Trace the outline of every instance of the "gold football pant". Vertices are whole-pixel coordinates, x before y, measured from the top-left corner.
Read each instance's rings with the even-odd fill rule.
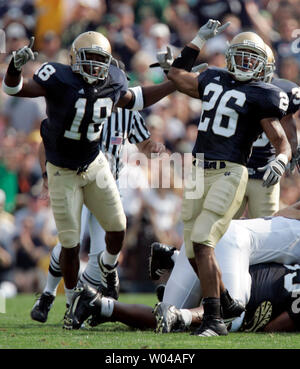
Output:
[[[209,246],[214,247],[226,231],[233,217],[239,208],[243,199],[247,184],[248,174],[247,168],[241,165],[225,161],[226,167],[219,169],[221,165],[217,165],[217,169],[203,169],[193,166],[191,175],[195,178],[197,170],[205,174],[202,176],[203,186],[202,196],[197,199],[189,199],[186,195],[192,188],[191,182],[186,186],[184,191],[182,207],[182,218],[184,225],[184,239],[186,247],[187,258],[194,258],[193,242]],[[198,175],[201,181],[201,174]]]
[[[258,218],[266,216],[270,216],[279,210],[280,190],[280,182],[268,188],[262,186],[262,179],[250,179],[249,177],[245,195],[240,208],[233,218],[238,219],[243,215],[247,204],[248,208],[248,213],[247,218]]]
[[[59,167],[47,162],[47,169],[50,201],[54,216],[58,233],[59,240],[63,247],[70,248],[74,247],[80,242],[81,214],[83,204],[85,204],[98,221],[105,231],[122,231],[126,229],[126,218],[123,209],[119,193],[113,176],[110,170],[108,162],[101,152],[94,161],[89,166],[87,170],[79,174],[76,171]]]

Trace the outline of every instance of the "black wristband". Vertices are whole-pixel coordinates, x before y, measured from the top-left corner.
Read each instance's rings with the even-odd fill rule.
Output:
[[[7,73],[8,75],[15,76],[19,76],[21,73],[21,71],[17,70],[15,67],[14,62],[14,58],[12,57],[10,62],[8,66]]]
[[[195,63],[196,60],[199,54],[200,50],[198,50],[185,46],[181,52],[180,56],[175,59],[172,65],[172,67],[173,67],[186,70],[186,71],[190,72]]]
[[[47,179],[48,178],[47,173],[46,171],[42,173],[42,177],[43,179]]]

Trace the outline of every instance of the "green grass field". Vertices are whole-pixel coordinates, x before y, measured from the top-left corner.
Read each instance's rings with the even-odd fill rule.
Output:
[[[120,323],[106,323],[93,328],[87,328],[74,331],[67,331],[62,329],[62,321],[65,310],[65,296],[57,296],[47,322],[43,324],[31,320],[29,313],[35,300],[35,295],[19,295],[15,298],[6,300],[6,314],[0,314],[0,349],[7,349],[163,349],[281,349],[300,349],[300,334],[252,334],[232,333],[225,337],[219,337],[201,338],[184,333],[158,335],[150,331],[144,331],[134,330]],[[153,294],[122,294],[119,301],[131,303],[141,303],[154,306],[156,299]]]

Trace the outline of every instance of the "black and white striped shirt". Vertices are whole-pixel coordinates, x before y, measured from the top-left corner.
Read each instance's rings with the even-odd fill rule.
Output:
[[[130,111],[126,109],[117,108],[117,111],[113,111],[111,115],[104,124],[100,136],[100,150],[105,154],[108,159],[112,172],[117,180],[120,169],[123,149],[126,139],[132,144],[136,144],[146,140],[151,136],[147,128],[144,120],[138,111]]]

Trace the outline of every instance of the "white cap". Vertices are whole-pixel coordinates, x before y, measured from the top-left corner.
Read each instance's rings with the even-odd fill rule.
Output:
[[[150,36],[155,37],[159,37],[163,38],[171,36],[170,35],[170,30],[168,26],[166,24],[162,23],[159,23],[155,24],[151,27],[149,32]]]
[[[99,0],[79,0],[78,3],[83,6],[96,9],[98,8],[100,4],[99,5]]]
[[[26,31],[24,26],[20,23],[16,22],[12,22],[7,26],[5,30],[6,36],[8,38],[17,38],[17,39],[26,37]]]

